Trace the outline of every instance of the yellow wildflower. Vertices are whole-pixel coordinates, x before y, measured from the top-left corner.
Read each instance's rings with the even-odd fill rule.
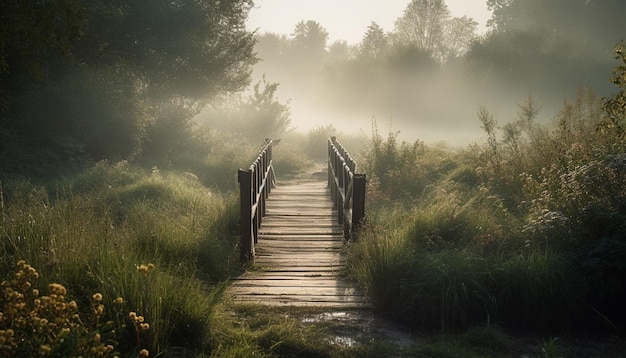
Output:
[[[119,304],[119,305],[123,304],[124,300],[122,297],[117,297],[114,301],[115,304]]]
[[[139,356],[142,357],[149,357],[149,351],[147,349],[143,349],[139,352]]]
[[[102,294],[100,293],[97,293],[93,294],[92,298],[97,302],[101,302],[103,298]]]

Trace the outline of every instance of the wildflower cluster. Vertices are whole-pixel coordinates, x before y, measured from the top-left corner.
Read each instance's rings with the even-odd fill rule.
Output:
[[[141,341],[140,340],[140,332],[146,331],[150,329],[150,325],[145,320],[143,316],[139,315],[135,312],[130,312],[128,316],[134,327],[136,334],[137,344],[140,348]],[[139,357],[148,357],[150,352],[146,349],[139,350]]]
[[[78,303],[67,298],[67,290],[63,285],[56,283],[48,285],[48,295],[42,295],[37,288],[33,288],[33,284],[39,277],[38,271],[22,260],[17,263],[17,271],[12,279],[0,283],[0,355],[8,357],[15,356],[69,356],[80,355],[94,357],[110,357],[116,355],[115,348],[113,321],[93,326],[84,324],[80,317]],[[104,307],[101,294],[97,293],[93,297],[95,302],[93,312],[94,318],[93,322],[98,322],[104,314]]]
[[[145,275],[147,275],[151,270],[155,268],[155,265],[151,263],[147,264],[148,265],[142,264],[137,266],[137,271]]]

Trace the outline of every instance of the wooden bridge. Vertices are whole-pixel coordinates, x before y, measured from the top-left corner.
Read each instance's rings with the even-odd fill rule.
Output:
[[[227,292],[235,302],[260,304],[272,306],[314,306],[340,308],[361,308],[369,306],[365,296],[349,283],[344,277],[346,260],[345,245],[364,218],[365,184],[365,174],[356,174],[356,163],[334,137],[328,140],[328,163],[321,164],[288,180],[275,180],[272,162],[272,140],[267,140],[257,159],[248,170],[239,170],[239,178],[241,197],[241,260],[253,260],[252,269],[234,280]]]

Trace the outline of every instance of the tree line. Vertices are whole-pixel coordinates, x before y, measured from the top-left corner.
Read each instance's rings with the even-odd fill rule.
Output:
[[[104,159],[117,160],[128,159],[147,166],[191,166],[189,157],[210,152],[211,130],[221,130],[249,137],[277,136],[291,129],[292,102],[277,99],[281,90],[293,98],[307,98],[316,105],[369,117],[381,113],[409,126],[427,125],[420,118],[432,119],[459,131],[476,127],[475,114],[479,104],[493,110],[524,99],[531,93],[547,107],[560,107],[564,97],[575,94],[577,86],[591,85],[604,95],[610,91],[609,74],[613,47],[624,35],[619,17],[626,5],[618,0],[488,0],[487,5],[493,14],[486,34],[478,34],[477,24],[472,18],[452,16],[444,0],[412,0],[398,18],[392,31],[386,32],[375,21],[365,29],[361,42],[352,46],[341,40],[329,44],[326,28],[314,21],[297,22],[291,35],[259,34],[244,29],[253,0],[199,1],[56,0],[37,2],[19,0],[0,5],[0,169],[4,173],[46,177]],[[250,87],[253,68],[259,81]]]
[[[392,117],[399,128],[426,126],[434,120],[461,131],[476,129],[476,110],[482,105],[496,112],[514,118],[517,103],[527,98],[529,93],[543,104],[543,113],[556,113],[566,98],[573,99],[578,87],[590,86],[603,95],[608,95],[612,88],[609,81],[613,48],[626,34],[620,24],[619,16],[626,8],[623,2],[612,0],[539,1],[535,0],[490,0],[486,3],[492,14],[485,34],[478,33],[478,24],[470,17],[453,17],[444,0],[412,0],[398,17],[392,30],[386,31],[374,21],[367,27],[360,42],[356,44],[348,44],[344,41],[329,43],[327,30],[317,21],[302,21],[295,25],[293,33],[288,36],[270,33],[261,34],[256,48],[263,61],[255,65],[255,71],[279,82],[289,96],[313,99],[317,107],[324,106],[366,118],[374,116]]]
[[[104,159],[132,159],[148,165],[167,163],[173,152],[193,152],[195,146],[203,145],[202,140],[194,141],[192,118],[206,102],[223,93],[240,91],[249,85],[251,68],[258,61],[254,54],[255,35],[244,28],[252,0],[199,1],[123,0],[55,0],[43,2],[20,1],[3,2],[0,13],[0,166],[4,175],[16,173],[34,176],[46,176]]]

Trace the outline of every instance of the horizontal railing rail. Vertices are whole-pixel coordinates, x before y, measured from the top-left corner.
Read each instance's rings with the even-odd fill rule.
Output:
[[[255,255],[255,245],[258,240],[258,233],[265,211],[266,200],[275,184],[275,177],[272,157],[273,141],[266,137],[265,142],[258,155],[250,167],[246,170],[238,169],[238,179],[240,191],[240,232],[241,238],[240,257],[242,261],[252,260]]]
[[[362,225],[365,215],[365,200],[366,178],[366,174],[357,174],[357,164],[344,147],[337,140],[335,136],[328,139],[328,181],[334,206],[337,210],[337,218],[339,222],[343,226],[344,238],[348,240],[352,239],[355,231]]]

